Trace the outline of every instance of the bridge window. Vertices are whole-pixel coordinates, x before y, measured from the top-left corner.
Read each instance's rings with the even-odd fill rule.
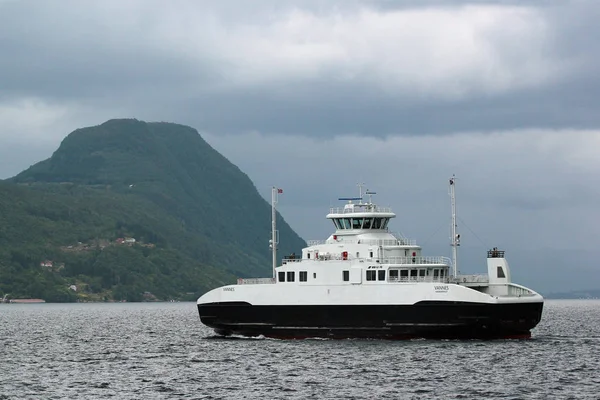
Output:
[[[414,269],[412,269],[411,271],[410,269],[410,274],[411,280],[416,280],[418,274],[418,270]]]
[[[352,228],[351,219],[349,218],[342,218],[344,219],[340,219],[340,223],[343,224],[343,229],[350,229]]]
[[[343,281],[349,281],[349,271],[345,270],[346,271],[342,271],[343,275]]]
[[[369,281],[375,281],[376,279],[376,271],[372,270],[368,270],[367,272],[366,270],[366,280]]]
[[[372,229],[380,229],[381,225],[381,222],[382,218],[374,218],[373,220]]]
[[[281,282],[285,282],[285,272],[281,271],[279,272],[278,273],[278,281]]]
[[[380,281],[384,281],[385,279],[386,271],[384,270],[379,270],[378,273],[378,280]]]
[[[505,278],[505,274],[502,267],[500,266],[498,266],[497,269],[497,277],[500,278]]]
[[[371,229],[371,225],[372,225],[373,218],[365,218],[364,221],[363,225],[363,229]]]
[[[339,219],[332,219],[333,222],[336,229],[341,229],[340,222],[339,224]]]
[[[360,218],[353,218],[352,221],[352,229],[361,229],[362,223],[362,219]]]
[[[288,271],[287,274],[287,281],[290,282],[294,282],[295,280],[295,272],[293,271]]]
[[[302,282],[306,282],[307,280],[307,271],[300,271],[299,274],[299,281]]]
[[[381,229],[387,229],[387,226],[389,222],[389,218],[384,218],[382,222]]]

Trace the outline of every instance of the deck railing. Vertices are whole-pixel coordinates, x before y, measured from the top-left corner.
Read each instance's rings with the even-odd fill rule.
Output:
[[[344,235],[338,235],[337,239],[323,240],[308,240],[307,243],[308,246],[312,246],[330,244],[363,244],[373,246],[384,246],[382,247],[391,246],[396,246],[400,245],[409,246],[416,246],[416,240],[402,237],[395,235],[395,239],[346,239]]]
[[[445,276],[444,277],[424,276],[418,276],[416,277],[389,277],[387,282],[402,282],[406,283],[423,282],[432,282],[445,283],[449,283],[450,278]]]
[[[401,256],[403,257],[383,257],[380,262],[378,258],[367,259],[367,261],[383,263],[384,264],[398,264],[402,265],[413,264],[438,264],[448,266],[451,264],[451,260],[447,257],[439,256],[425,256],[407,257]]]
[[[383,213],[391,213],[392,211],[390,207],[381,207],[374,205],[368,204],[370,205],[364,204],[354,204],[353,207],[331,207],[329,213],[330,214],[337,214],[360,213],[376,213],[374,212]]]
[[[458,275],[454,280],[454,282],[459,283],[487,283],[489,282],[489,278],[487,274],[472,274],[470,275]]]
[[[341,253],[320,253],[317,259],[312,258],[303,260],[297,256],[294,258],[282,258],[282,264],[292,263],[306,261],[319,261],[340,260],[349,262],[370,263],[401,265],[436,265],[447,266],[451,265],[451,261],[448,257],[440,256],[422,256],[408,257],[404,256],[379,258],[375,257],[369,258],[349,258],[344,260]]]
[[[237,283],[238,285],[251,284],[273,284],[277,281],[273,278],[238,278]]]
[[[505,256],[505,251],[501,250],[493,249],[492,250],[488,250],[487,255],[488,258],[504,258]]]

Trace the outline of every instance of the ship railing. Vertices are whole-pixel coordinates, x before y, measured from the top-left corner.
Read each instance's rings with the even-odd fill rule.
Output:
[[[381,247],[402,245],[415,246],[417,241],[413,239],[399,238],[395,239],[368,239],[358,240],[349,242],[355,244],[365,244],[373,246],[381,246]],[[343,243],[349,243],[344,240]]]
[[[489,278],[487,274],[473,274],[469,275],[459,275],[455,278],[452,280],[456,283],[487,283],[489,282]]]
[[[415,239],[411,239],[404,237],[405,236],[401,234],[396,232],[392,232],[392,235],[398,240],[398,244],[401,245],[405,245],[416,246],[416,241]]]
[[[499,250],[496,248],[495,248],[491,250],[488,250],[487,254],[487,258],[504,258],[505,256],[505,251],[503,250]]]
[[[343,235],[338,235],[336,239],[324,240],[308,240],[307,243],[308,246],[312,246],[330,244],[364,244],[372,246],[383,246],[381,247],[402,245],[411,246],[416,246],[416,240],[396,236],[396,239],[363,239],[359,240],[353,239],[345,239]]]
[[[296,256],[294,257],[287,257],[282,259],[282,264],[292,263],[297,262],[301,262],[302,260],[301,256]]]
[[[273,284],[277,281],[273,278],[238,278],[237,283],[238,285],[253,284],[251,285],[260,284]]]
[[[440,276],[436,277],[432,276],[416,276],[411,277],[389,277],[388,280],[390,282],[403,282],[407,283],[418,282],[428,282],[449,283],[451,278],[445,276],[441,277]]]
[[[377,213],[375,212],[384,213],[391,213],[392,209],[389,207],[382,207],[371,204],[354,204],[353,207],[331,207],[328,214],[338,214],[361,213]]]
[[[402,265],[423,264],[438,264],[448,266],[451,264],[451,260],[447,257],[441,256],[419,256],[411,257],[400,256],[396,257],[384,257],[381,259],[375,258],[367,260],[369,261],[373,260],[377,263],[378,259],[380,263],[387,264],[398,264]]]
[[[410,265],[436,265],[447,266],[451,265],[451,261],[448,257],[440,256],[423,256],[407,257],[403,256],[376,258],[378,257],[362,258],[356,258],[348,257],[344,258],[343,253],[335,253],[323,252],[318,254],[317,258],[312,260],[321,261],[338,260],[374,263],[385,264],[389,264],[401,266]],[[304,261],[298,255],[294,258],[282,258],[282,264],[300,262]]]

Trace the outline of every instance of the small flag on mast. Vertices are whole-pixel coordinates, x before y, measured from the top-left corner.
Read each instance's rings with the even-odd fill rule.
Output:
[[[282,194],[283,193],[283,189],[279,188],[277,189],[277,193]]]

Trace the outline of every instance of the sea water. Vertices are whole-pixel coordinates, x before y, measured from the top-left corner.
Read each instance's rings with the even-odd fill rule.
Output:
[[[600,301],[546,301],[542,322],[533,331],[532,339],[488,341],[426,340],[395,341],[379,340],[285,340],[234,338],[220,338],[200,323],[195,303],[56,304],[0,304],[0,399],[285,399],[433,399],[600,399]]]

